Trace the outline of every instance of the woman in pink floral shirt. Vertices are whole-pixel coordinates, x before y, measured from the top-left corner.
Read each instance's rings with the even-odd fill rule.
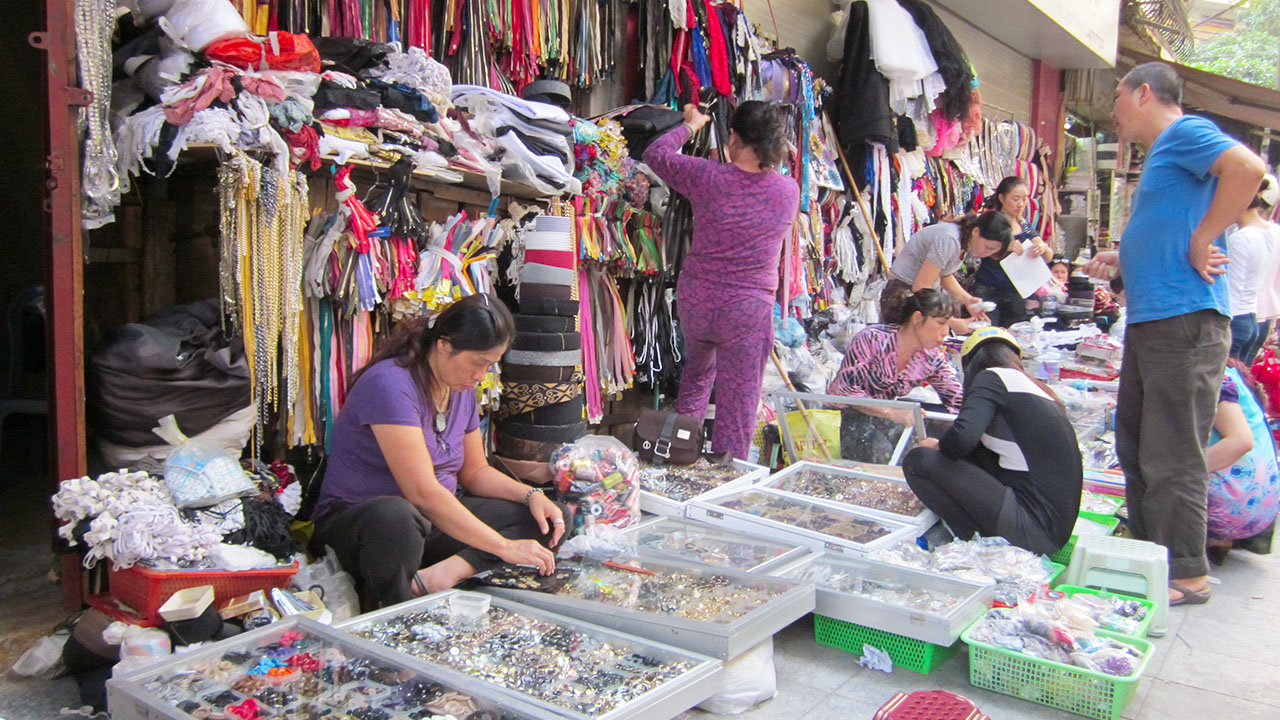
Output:
[[[891,324],[869,326],[855,336],[851,342],[841,367],[827,389],[827,394],[892,400],[905,395],[915,388],[927,384],[935,389],[946,407],[953,412],[959,409],[962,399],[962,387],[956,372],[941,349],[948,334],[948,322],[955,314],[955,305],[948,295],[934,289],[925,289],[909,294],[902,303],[896,317],[884,317]]]

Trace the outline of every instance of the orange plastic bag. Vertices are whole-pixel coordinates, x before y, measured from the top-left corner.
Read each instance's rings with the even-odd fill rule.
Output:
[[[295,34],[285,31],[276,31],[263,36],[232,38],[214,42],[206,49],[205,54],[208,59],[223,62],[245,70],[289,70],[319,73],[321,69],[320,54],[306,34]]]

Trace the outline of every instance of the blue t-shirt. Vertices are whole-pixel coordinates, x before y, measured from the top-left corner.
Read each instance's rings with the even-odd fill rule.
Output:
[[[1131,217],[1122,235],[1120,256],[1130,324],[1159,320],[1212,308],[1229,317],[1231,313],[1226,275],[1217,276],[1213,284],[1208,283],[1189,265],[1190,235],[1207,212],[1217,187],[1217,179],[1210,174],[1211,167],[1221,154],[1238,143],[1205,118],[1183,115],[1161,133],[1150,150],[1133,196]],[[1215,242],[1225,253],[1225,239],[1220,236]]]
[[[374,436],[371,425],[394,425],[420,427],[433,463],[436,479],[448,490],[456,492],[457,474],[463,463],[465,436],[479,427],[479,421],[474,392],[452,392],[446,414],[446,430],[438,434],[435,429],[435,415],[414,382],[409,371],[395,360],[384,360],[366,369],[351,389],[335,421],[328,464],[314,515],[318,517],[332,509],[350,506],[381,496],[398,496],[402,494]]]

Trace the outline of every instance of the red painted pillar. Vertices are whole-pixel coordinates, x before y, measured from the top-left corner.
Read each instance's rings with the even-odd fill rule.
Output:
[[[86,473],[83,356],[83,264],[80,189],[80,152],[77,128],[77,107],[91,102],[91,95],[79,87],[72,0],[46,0],[45,32],[31,34],[30,44],[47,52],[46,77],[49,112],[49,136],[46,185],[49,219],[48,274],[46,291],[48,338],[50,454],[54,483]],[[62,556],[64,598],[70,607],[79,608],[82,598],[78,556],[71,554]]]
[[[1063,129],[1063,101],[1064,97],[1060,70],[1042,60],[1034,60],[1033,65],[1033,95],[1031,112],[1032,126],[1039,138],[1045,140],[1051,148],[1052,168],[1059,168]]]

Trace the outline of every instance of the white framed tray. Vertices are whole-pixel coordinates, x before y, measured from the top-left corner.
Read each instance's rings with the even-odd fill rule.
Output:
[[[116,720],[190,720],[197,717],[224,717],[224,706],[244,703],[247,697],[265,705],[263,691],[271,691],[279,702],[291,697],[286,707],[267,706],[269,717],[279,718],[305,703],[327,711],[334,717],[344,716],[341,707],[356,705],[374,708],[390,717],[408,717],[410,713],[426,709],[425,697],[438,691],[459,694],[455,699],[471,712],[488,711],[506,719],[553,720],[561,716],[509,694],[474,678],[450,675],[439,669],[413,665],[407,657],[381,647],[359,643],[345,633],[301,617],[289,619],[141,667],[108,680],[106,687],[111,716]],[[268,676],[251,674],[255,660],[271,652],[290,652],[308,655],[319,668],[309,674],[301,662],[290,671],[295,677],[268,682]],[[352,680],[334,680],[345,666],[333,657],[334,652],[353,663]],[[264,686],[253,693],[245,694],[244,678]],[[355,680],[356,667],[368,675]]]
[[[781,576],[812,581],[818,586],[814,613],[943,646],[952,645],[963,631],[991,608],[995,585],[897,566],[864,558],[851,558],[826,554],[779,570]]]
[[[680,559],[686,562],[736,570],[753,574],[771,574],[776,567],[788,566],[796,560],[812,552],[810,548],[794,543],[761,538],[687,519],[659,517],[626,529],[627,538],[641,551],[653,555]]]
[[[337,626],[363,645],[378,646],[395,636],[409,668],[433,668],[445,677],[481,679],[504,696],[514,697],[565,719],[640,720],[675,717],[718,692],[722,665],[719,660],[491,595],[484,631],[448,634],[441,643],[431,640],[439,634],[427,625],[437,625],[449,617],[450,598],[458,594],[479,595],[452,589],[353,618]],[[489,647],[505,652],[513,650],[513,643],[539,641],[550,636],[563,648],[566,659],[588,653],[580,661],[569,659],[564,667],[529,667],[526,662],[490,662],[482,657],[462,655]],[[625,685],[634,697],[602,708],[594,704],[605,699],[586,673],[596,671],[620,689]],[[669,664],[682,668],[674,677],[651,679]],[[603,662],[591,655],[599,650],[624,659]],[[537,683],[525,687],[518,680],[532,677]],[[447,664],[430,658],[447,657]],[[638,690],[630,683],[643,684]]]
[[[487,593],[633,635],[665,643],[724,660],[739,656],[814,609],[814,585],[809,582],[757,575],[642,553],[636,556],[616,558],[607,565],[591,560],[561,561],[557,567],[575,568],[580,575],[555,593],[497,587],[482,588]]]
[[[926,529],[937,522],[937,516],[919,501],[903,479],[884,472],[865,472],[856,466],[828,465],[804,461],[795,464],[756,483],[756,487],[769,489],[776,492],[839,507],[872,517],[888,519]],[[813,472],[827,477],[831,481],[815,483],[808,480]]]
[[[878,518],[853,510],[756,487],[735,491],[693,503],[688,510],[690,519],[731,529],[750,535],[797,543],[815,549],[845,554],[860,555],[875,549],[892,545],[901,540],[916,536],[919,531],[916,526],[884,518]]]
[[[759,465],[735,459],[732,463],[733,470],[738,473],[737,477],[729,479],[713,488],[695,495],[684,493],[688,486],[684,483],[676,481],[665,487],[649,481],[646,477],[663,469],[641,463],[640,497],[640,505],[643,512],[668,517],[682,517],[686,515],[689,504],[698,499],[715,496],[720,493],[751,485],[768,475],[768,469]],[[671,468],[673,473],[683,473],[688,471],[678,466]]]

